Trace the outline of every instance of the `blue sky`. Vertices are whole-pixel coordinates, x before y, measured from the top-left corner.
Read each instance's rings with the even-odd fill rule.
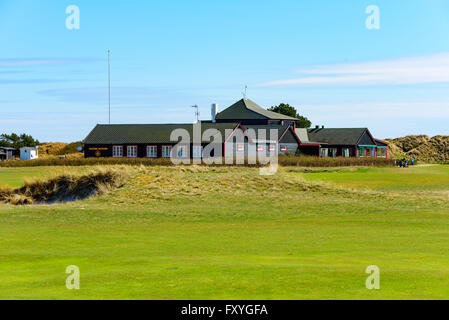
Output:
[[[243,86],[248,85],[247,96],[262,106],[267,107],[284,102],[295,106],[315,124],[331,127],[369,127],[374,135],[380,138],[395,137],[410,134],[449,135],[449,4],[446,0],[385,1],[381,0],[253,1],[182,1],[18,0],[0,0],[0,132],[28,132],[42,141],[73,141],[83,139],[96,123],[107,123],[107,48],[112,50],[112,123],[162,123],[194,122],[194,110],[189,106],[200,105],[201,118],[210,119],[210,105],[217,102],[222,110],[242,97]],[[80,30],[66,29],[66,8],[71,4],[80,8]],[[365,24],[368,15],[365,11],[370,4],[380,8],[380,30],[368,30]]]

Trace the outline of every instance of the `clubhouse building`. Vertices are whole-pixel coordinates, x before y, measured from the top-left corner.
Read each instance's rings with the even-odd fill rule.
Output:
[[[86,158],[96,157],[159,158],[169,158],[174,154],[181,158],[206,158],[226,155],[230,153],[248,156],[258,154],[295,154],[310,155],[322,157],[387,157],[388,143],[374,138],[367,128],[332,128],[316,127],[312,129],[297,128],[295,118],[266,110],[249,99],[242,99],[221,112],[217,110],[217,105],[212,105],[211,114],[212,120],[200,122],[196,124],[125,124],[97,125],[84,140],[84,153]],[[188,134],[193,142],[181,143],[177,136],[173,139],[173,133],[177,130]]]

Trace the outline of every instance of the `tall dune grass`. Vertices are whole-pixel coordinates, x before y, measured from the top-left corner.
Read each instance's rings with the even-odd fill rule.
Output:
[[[0,189],[0,202],[17,205],[34,204],[40,204],[81,200],[85,199],[98,194],[103,194],[109,191],[122,186],[127,179],[129,172],[126,167],[109,167],[107,168],[97,168],[85,174],[79,175],[73,174],[68,172],[61,175],[45,179],[37,179],[25,181],[25,185],[19,189],[5,188]]]

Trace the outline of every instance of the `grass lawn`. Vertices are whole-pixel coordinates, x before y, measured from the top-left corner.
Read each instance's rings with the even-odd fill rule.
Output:
[[[449,299],[449,166],[433,166],[406,169],[383,168],[304,171],[296,168],[282,168],[277,175],[270,177],[260,176],[258,170],[251,168],[153,167],[132,169],[132,177],[125,186],[104,196],[66,204],[16,207],[0,204],[0,299],[305,299]],[[20,186],[25,175],[48,175],[55,172],[55,167],[24,169],[0,169],[0,185]],[[381,273],[381,289],[372,291],[365,288],[365,268],[370,265],[378,265]],[[81,290],[67,291],[65,268],[70,265],[78,265],[81,271]]]
[[[48,177],[64,173],[70,171],[82,172],[86,168],[80,167],[74,167],[70,168],[62,167],[37,167],[15,168],[4,168],[0,167],[0,188],[8,186],[13,187],[21,187],[26,180],[31,180]]]
[[[31,178],[47,176],[50,172],[52,168],[48,167],[43,167],[39,168],[0,168],[0,187],[6,186],[19,187],[23,185],[26,178]]]
[[[419,166],[407,168],[361,168],[326,170],[309,170],[303,175],[306,179],[314,181],[324,181],[343,186],[362,189],[372,189],[384,191],[430,191],[449,190],[449,166],[430,165],[432,166]]]

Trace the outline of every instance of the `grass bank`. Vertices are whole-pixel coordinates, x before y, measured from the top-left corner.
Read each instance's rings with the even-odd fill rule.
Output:
[[[97,168],[86,174],[80,175],[69,172],[47,179],[40,179],[33,181],[26,181],[24,185],[20,188],[0,187],[0,201],[7,204],[22,205],[41,204],[73,201],[86,199],[92,196],[100,196],[113,189],[121,187],[126,181],[129,175],[129,170],[124,166],[121,167]]]
[[[10,205],[0,205],[0,234],[3,244],[0,248],[0,299],[363,299],[449,299],[449,218],[448,187],[449,168],[444,166],[420,167],[411,170],[396,168],[362,168],[305,170],[295,167],[283,167],[275,176],[260,176],[257,168],[233,167],[183,167],[150,166],[136,167],[125,185],[102,196],[64,204],[15,207]],[[378,265],[381,273],[381,290],[370,291],[365,288],[365,268],[370,265]],[[70,265],[78,265],[81,273],[81,290],[70,291],[65,288],[66,268]],[[0,169],[0,182],[9,171],[21,169]],[[60,170],[60,167],[46,167],[41,170]],[[77,167],[65,170],[91,170]],[[389,190],[381,190],[385,184]]]

